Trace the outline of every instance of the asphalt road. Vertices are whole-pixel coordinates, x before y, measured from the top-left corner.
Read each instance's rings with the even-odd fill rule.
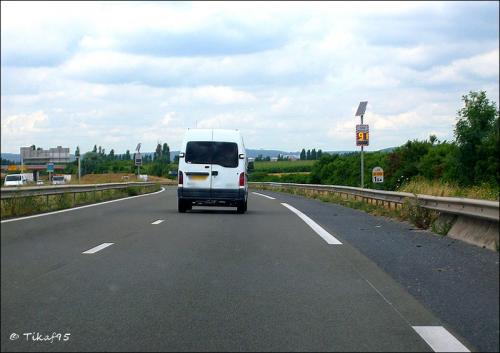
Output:
[[[1,351],[438,351],[446,347],[466,347],[471,350],[498,349],[498,321],[484,333],[478,332],[469,333],[442,313],[453,308],[437,310],[422,296],[415,295],[404,280],[411,272],[389,270],[391,263],[401,263],[388,258],[380,262],[380,244],[371,252],[375,240],[367,240],[358,226],[370,225],[374,217],[334,205],[278,194],[274,200],[250,193],[248,213],[240,215],[232,208],[197,208],[185,214],[177,213],[175,187],[164,192],[76,210],[1,224]],[[388,249],[398,245],[402,256],[414,254],[396,234],[398,224],[377,217],[373,239],[380,239],[384,230],[391,241],[385,241]],[[489,308],[498,318],[498,254],[490,252],[475,256],[487,262],[496,257],[496,304],[489,287],[480,290],[474,300],[493,306]],[[289,208],[283,206],[284,201],[310,217],[341,244],[330,244]],[[495,276],[495,267],[491,266],[476,276]],[[453,311],[467,311],[469,303],[464,302]],[[413,236],[428,238],[433,236],[413,232]],[[449,297],[456,295],[453,288],[447,288]],[[496,330],[496,343],[490,334]],[[89,252],[100,245],[111,244]]]

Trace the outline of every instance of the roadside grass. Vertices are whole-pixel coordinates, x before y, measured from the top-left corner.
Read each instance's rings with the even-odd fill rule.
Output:
[[[287,173],[282,172],[278,173],[268,173],[268,175],[272,176],[276,176],[281,177],[291,175],[308,175],[311,173],[309,172],[303,172]]]
[[[104,174],[87,174],[81,177],[80,184],[93,184],[108,183],[129,182],[133,182],[138,181],[137,176],[131,173],[106,173]],[[177,181],[166,178],[148,175],[148,181],[160,183],[165,184],[170,184],[177,183]],[[72,175],[70,184],[78,184],[78,175]]]
[[[317,161],[313,160],[298,160],[296,161],[278,161],[274,162],[268,161],[260,161],[254,162],[254,168],[255,172],[272,173],[289,173],[306,172],[310,172],[314,163]]]
[[[416,178],[401,186],[397,191],[436,196],[461,197],[475,199],[498,201],[499,199],[499,190],[498,185],[496,188],[488,184],[483,184],[478,186],[466,187],[461,187],[456,184],[438,181],[439,180],[431,181],[422,178]]]
[[[9,218],[25,216],[70,208],[77,206],[85,205],[95,203],[132,196],[154,192],[160,190],[161,186],[157,184],[145,186],[133,186],[122,189],[114,189],[77,193],[65,193],[53,195],[49,195],[21,197],[1,200],[1,220]]]

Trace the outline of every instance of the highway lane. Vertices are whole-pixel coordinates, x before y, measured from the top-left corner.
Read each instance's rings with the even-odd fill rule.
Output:
[[[2,259],[2,351],[121,351],[195,350],[278,351],[433,351],[413,326],[446,326],[401,286],[330,227],[320,224],[331,234],[341,241],[343,245],[330,245],[277,199],[273,200],[251,193],[248,214],[239,215],[232,209],[195,208],[193,212],[177,214],[174,188],[163,193],[49,216],[2,224],[1,251]],[[22,332],[71,333],[68,342],[26,342]],[[114,244],[92,254],[81,254],[104,243]],[[474,348],[450,328],[445,328],[469,348]],[[22,336],[17,341],[8,339],[14,331]]]
[[[300,196],[266,191],[265,194],[293,205],[334,231],[342,235],[346,241],[375,263],[401,285],[420,302],[474,345],[480,351],[499,352],[499,253],[478,247],[452,238],[438,236],[430,232],[417,229],[412,224],[372,216],[361,211],[334,204],[317,201]]]

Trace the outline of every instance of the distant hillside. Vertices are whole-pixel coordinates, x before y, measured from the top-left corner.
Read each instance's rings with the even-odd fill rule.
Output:
[[[387,148],[379,150],[379,152],[386,152],[388,153],[393,152],[396,147],[391,147]]]
[[[20,154],[8,153],[1,153],[1,157],[2,159],[6,159],[12,161],[16,163],[20,163]]]
[[[291,155],[296,156],[298,159],[300,155],[300,151],[292,151],[292,152],[280,150],[264,149],[246,149],[249,158],[255,158],[261,155],[264,157],[278,157],[279,154],[284,155]],[[16,163],[20,163],[20,154],[10,153],[1,153],[1,158],[6,159],[12,161]],[[343,154],[350,153],[358,151],[323,151],[324,153],[335,154]],[[170,157],[173,162],[175,156],[179,154],[179,151],[170,151]],[[391,152],[397,147],[391,147],[380,150],[380,152]],[[155,152],[141,152],[142,156],[149,155],[153,155]],[[72,154],[70,154],[70,160],[74,161],[76,157]],[[131,152],[132,157],[135,152]]]

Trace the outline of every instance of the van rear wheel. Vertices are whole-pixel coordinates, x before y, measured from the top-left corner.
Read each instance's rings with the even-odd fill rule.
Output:
[[[238,203],[237,208],[237,213],[242,214],[246,212],[247,210],[247,202],[246,200]]]
[[[183,200],[179,198],[178,201],[178,212],[181,213],[185,213],[187,209],[186,204],[187,203]]]

